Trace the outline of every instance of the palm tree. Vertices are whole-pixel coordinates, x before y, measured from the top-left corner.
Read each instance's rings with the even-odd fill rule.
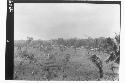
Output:
[[[109,57],[106,61],[106,63],[110,63],[108,62],[113,61],[118,64],[120,63],[120,35],[116,35],[113,41],[111,38],[108,38],[106,39],[108,47],[110,46],[110,48],[107,48],[110,50],[106,52],[110,55]]]
[[[103,68],[101,59],[97,56],[95,54],[91,56],[90,59],[93,63],[99,70],[100,78],[104,77],[103,76],[103,69],[101,68]]]

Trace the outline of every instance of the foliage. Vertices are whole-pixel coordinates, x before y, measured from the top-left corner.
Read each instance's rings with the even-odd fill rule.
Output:
[[[116,35],[114,39],[115,40],[111,40],[111,38],[107,38],[106,40],[107,42],[106,47],[107,45],[107,50],[106,50],[109,55],[110,53],[110,57],[106,60],[107,64],[109,61],[113,61],[119,64],[120,60],[120,35]]]
[[[94,38],[82,39],[75,38],[65,39],[61,38],[50,40],[33,40],[33,38],[32,37],[28,37],[25,43],[28,45],[21,45],[22,47],[27,47],[26,51],[22,48],[24,51],[22,51],[22,54],[17,53],[17,55],[22,56],[21,59],[25,60],[22,65],[18,65],[22,67],[25,66],[27,67],[23,69],[28,69],[28,66],[30,70],[33,66],[34,70],[33,71],[38,69],[39,69],[38,73],[41,75],[37,77],[40,78],[45,77],[46,80],[52,80],[57,78],[60,79],[60,78],[63,80],[67,79],[68,77],[73,75],[77,77],[76,72],[77,73],[80,72],[79,76],[82,74],[83,78],[80,79],[84,80],[85,77],[83,76],[86,75],[81,73],[84,73],[81,71],[84,71],[88,74],[84,68],[92,68],[93,62],[99,70],[100,76],[100,78],[102,78],[104,73],[102,69],[102,65],[103,63],[100,58],[95,55],[91,57],[92,63],[86,62],[89,56],[85,53],[82,52],[87,52],[91,49],[97,48],[97,49],[94,53],[98,52],[99,53],[98,51],[102,51],[102,53],[106,52],[106,53],[110,54],[110,56],[107,60],[106,62],[113,61],[119,63],[120,53],[120,37],[118,34],[114,39],[109,37],[107,38],[102,37],[98,38]],[[77,51],[76,56],[72,56],[74,52],[72,49],[73,48]],[[60,50],[62,50],[58,48],[63,48],[65,47],[67,49],[61,52]],[[75,65],[76,62],[80,63],[78,64],[84,64],[82,65]],[[19,42],[16,46],[20,46],[18,44],[22,44]],[[84,50],[84,46],[87,50],[83,51]],[[70,76],[70,72],[74,74],[72,74]],[[22,69],[21,71],[26,71]],[[85,61],[82,60],[85,58]],[[88,66],[90,66],[92,67],[88,67]],[[18,77],[20,75],[19,73]],[[38,49],[40,48],[41,50]],[[72,61],[77,61],[75,62]],[[91,52],[93,53],[93,51]],[[78,58],[77,56],[78,54]],[[84,66],[85,64],[86,66]],[[103,54],[102,55],[103,57]],[[87,56],[87,59],[86,58]],[[26,64],[27,63],[29,64]],[[81,77],[78,77],[79,78]]]
[[[29,44],[33,41],[33,37],[27,37],[27,44]]]
[[[102,60],[101,62],[100,58],[95,55],[92,55],[90,58],[90,59],[95,65],[99,70],[100,76],[101,79],[103,76],[103,71],[102,66],[103,68],[102,64]]]

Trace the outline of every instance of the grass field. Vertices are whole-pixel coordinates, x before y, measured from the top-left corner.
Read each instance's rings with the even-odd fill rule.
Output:
[[[90,51],[89,49],[85,48],[79,48],[75,50],[71,47],[67,47],[62,50],[57,46],[54,47],[50,50],[49,51],[44,48],[41,49],[33,46],[34,45],[27,47],[25,45],[20,48],[19,50],[17,46],[14,46],[14,79],[17,80],[37,80],[46,81],[50,80],[61,81],[90,81],[95,80],[93,81],[99,80],[103,80],[107,81],[112,80],[110,81],[117,80],[118,80],[119,76],[118,72],[118,68],[114,68],[116,69],[114,70],[111,69],[112,65],[117,65],[119,68],[118,64],[114,63],[115,62],[105,63],[105,61],[109,56],[109,55],[101,51]],[[99,71],[97,67],[91,62],[90,57],[93,55],[91,54],[95,54],[101,59],[103,66],[103,71],[104,73],[103,78],[100,79],[99,75]],[[20,44],[20,42],[17,43]]]

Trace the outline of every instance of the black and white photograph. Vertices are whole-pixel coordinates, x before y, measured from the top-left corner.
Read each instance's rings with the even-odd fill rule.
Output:
[[[120,31],[121,27],[120,20],[120,4],[99,4],[89,3],[84,3],[14,3],[14,60],[14,66],[13,79],[16,80],[42,81],[119,81],[119,76],[120,54]]]

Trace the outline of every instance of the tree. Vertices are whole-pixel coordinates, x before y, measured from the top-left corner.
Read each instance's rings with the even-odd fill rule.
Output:
[[[99,69],[100,77],[101,79],[103,76],[103,71],[102,66],[103,68],[101,59],[94,54],[94,55],[91,56],[90,59],[93,63],[94,65],[95,63],[95,66]]]
[[[57,40],[57,44],[60,45],[64,45],[64,39],[62,38],[58,38]]]
[[[106,50],[108,54],[110,54],[109,58],[106,60],[106,64],[107,63],[111,61],[113,61],[119,64],[120,60],[120,35],[116,35],[114,39],[115,40],[111,40],[111,38],[107,38],[106,41],[107,41],[107,45],[105,46],[109,45],[108,46],[107,50]],[[109,47],[110,47],[110,48],[109,49]],[[109,51],[110,51],[110,52],[109,53]]]
[[[33,41],[33,37],[27,37],[27,42],[26,40],[27,44],[28,45]]]

